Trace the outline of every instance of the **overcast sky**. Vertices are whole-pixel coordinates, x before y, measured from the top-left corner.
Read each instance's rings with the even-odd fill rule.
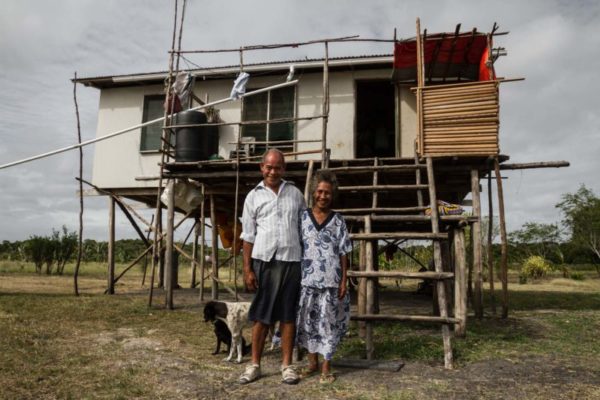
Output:
[[[415,36],[415,18],[421,17],[421,26],[431,32],[453,31],[456,23],[462,23],[463,30],[489,31],[495,22],[510,35],[496,38],[495,45],[505,47],[509,55],[496,62],[497,75],[509,78],[526,77],[525,82],[507,83],[501,86],[501,152],[510,156],[512,162],[567,160],[572,164],[569,168],[506,172],[505,189],[508,230],[518,229],[525,221],[556,222],[561,218],[554,206],[563,193],[576,191],[582,182],[600,195],[599,158],[600,143],[598,101],[600,61],[600,1],[408,1],[325,1],[321,0],[211,1],[188,0],[183,38],[183,49],[238,47],[242,45],[277,43],[353,35],[391,38],[396,27],[400,38]],[[173,2],[165,0],[102,0],[2,0],[0,6],[0,165],[76,143],[76,126],[71,79],[76,71],[80,77],[159,71],[167,70],[173,23]],[[78,151],[0,170],[0,240],[23,240],[34,234],[46,235],[63,225],[77,231],[79,202],[77,197]],[[107,200],[103,198],[86,198],[84,237],[105,240],[107,236]],[[77,87],[83,140],[95,137],[98,93],[94,88]],[[274,53],[259,52],[245,58],[245,62],[322,56],[322,48],[316,46]],[[362,53],[392,53],[391,45],[332,45],[332,56]],[[193,62],[202,66],[237,63],[236,56],[193,57]],[[117,237],[136,237],[124,218],[119,217]],[[91,178],[92,145],[85,148],[84,177]]]

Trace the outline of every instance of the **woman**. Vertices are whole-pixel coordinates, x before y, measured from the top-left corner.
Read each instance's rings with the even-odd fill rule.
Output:
[[[307,349],[309,364],[301,375],[308,376],[319,370],[319,353],[323,356],[320,383],[332,383],[336,378],[331,372],[330,361],[341,339],[347,331],[350,315],[350,303],[347,287],[347,272],[348,260],[346,254],[352,250],[345,222],[341,215],[332,211],[331,206],[337,191],[337,181],[334,174],[320,170],[311,181],[311,190],[313,202],[312,208],[304,211],[301,218],[301,226],[303,247],[301,291],[297,321],[297,344]]]

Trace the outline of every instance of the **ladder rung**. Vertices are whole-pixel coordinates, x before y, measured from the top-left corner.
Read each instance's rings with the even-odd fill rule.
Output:
[[[389,165],[367,166],[338,167],[330,168],[326,169],[333,172],[350,172],[354,173],[361,172],[369,173],[375,171],[390,171],[409,170],[409,171],[426,168],[426,164],[412,164],[408,165]]]
[[[455,318],[451,317],[429,316],[417,315],[400,315],[378,314],[360,314],[358,315],[351,316],[351,320],[364,321],[404,321],[427,322],[432,322],[448,324],[455,324],[460,322],[460,319]]]
[[[425,211],[427,207],[412,207],[390,208],[381,207],[373,208],[358,208],[336,209],[336,211],[342,214],[363,213],[393,213],[414,212]]]
[[[428,189],[428,185],[424,184],[419,185],[373,185],[341,186],[337,189],[340,191],[374,191],[397,190],[421,190]]]
[[[391,271],[347,271],[347,275],[350,277],[367,278],[374,278],[381,277],[394,278],[417,279],[428,279],[437,280],[450,279],[454,277],[454,274],[450,272],[442,272],[440,273],[431,271],[423,272],[413,272]]]
[[[372,221],[387,221],[410,222],[429,222],[432,217],[425,215],[384,215],[386,216],[379,215],[370,216]],[[345,216],[344,218],[348,221],[359,221],[364,220],[364,216]]]
[[[379,233],[358,233],[350,234],[350,239],[355,240],[373,240],[396,239],[410,239],[433,240],[448,239],[448,233],[416,232],[381,232]]]
[[[371,221],[380,221],[384,222],[387,221],[410,222],[427,222],[431,220],[431,217],[428,215],[371,215]],[[475,222],[478,220],[477,217],[457,215],[446,215],[438,217],[442,221],[449,222],[456,221],[461,222],[459,221]],[[364,215],[353,215],[349,216],[343,216],[347,221],[360,222],[364,220]],[[373,213],[377,213],[374,210]]]

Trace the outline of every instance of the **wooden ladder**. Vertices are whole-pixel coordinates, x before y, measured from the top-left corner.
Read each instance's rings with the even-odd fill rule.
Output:
[[[381,165],[376,157],[373,166],[331,168],[330,171],[373,171],[373,182],[371,186],[363,185],[341,186],[339,191],[372,192],[372,206],[368,208],[338,209],[346,218],[356,221],[362,221],[364,228],[360,233],[350,234],[351,239],[364,243],[364,264],[359,271],[348,271],[348,277],[358,277],[362,288],[366,279],[366,289],[359,289],[366,291],[366,305],[351,319],[365,322],[366,357],[370,360],[374,359],[373,323],[379,321],[421,321],[441,323],[444,349],[444,364],[446,368],[453,368],[453,358],[449,325],[461,322],[460,318],[453,318],[448,315],[448,305],[444,280],[454,279],[454,272],[443,272],[441,241],[449,239],[448,233],[440,232],[439,226],[440,218],[438,214],[436,192],[432,159],[427,157],[425,165],[416,158],[414,164],[394,165]],[[393,315],[379,314],[377,310],[377,301],[376,280],[381,277],[415,279],[428,279],[436,281],[437,297],[440,312],[440,316],[422,315]],[[409,240],[431,240],[433,244],[433,257],[436,271],[418,272],[392,271],[374,271],[374,248],[379,240]],[[417,207],[379,208],[378,191],[408,191],[416,192]],[[425,222],[430,221],[431,229],[427,231],[405,231],[383,232],[373,230],[373,222]],[[415,184],[409,185],[380,184],[380,173],[415,170]],[[428,190],[431,208],[431,215],[425,215],[424,211],[422,191]],[[421,173],[424,168],[427,172],[427,184],[421,183]],[[359,297],[364,296],[365,293],[359,293]]]

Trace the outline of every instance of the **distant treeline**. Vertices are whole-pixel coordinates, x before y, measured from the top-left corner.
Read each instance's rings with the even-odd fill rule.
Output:
[[[35,264],[37,273],[62,274],[66,263],[76,261],[78,249],[77,233],[68,231],[64,226],[61,231],[53,230],[53,234],[49,236],[31,236],[28,240],[12,242],[5,240],[0,243],[0,260],[6,260],[22,262],[31,262]],[[147,247],[141,239],[123,239],[115,241],[115,262],[120,263],[129,263],[136,259]],[[85,239],[82,245],[82,262],[107,262],[108,256],[108,242]],[[183,249],[191,255],[191,244],[187,244]]]

